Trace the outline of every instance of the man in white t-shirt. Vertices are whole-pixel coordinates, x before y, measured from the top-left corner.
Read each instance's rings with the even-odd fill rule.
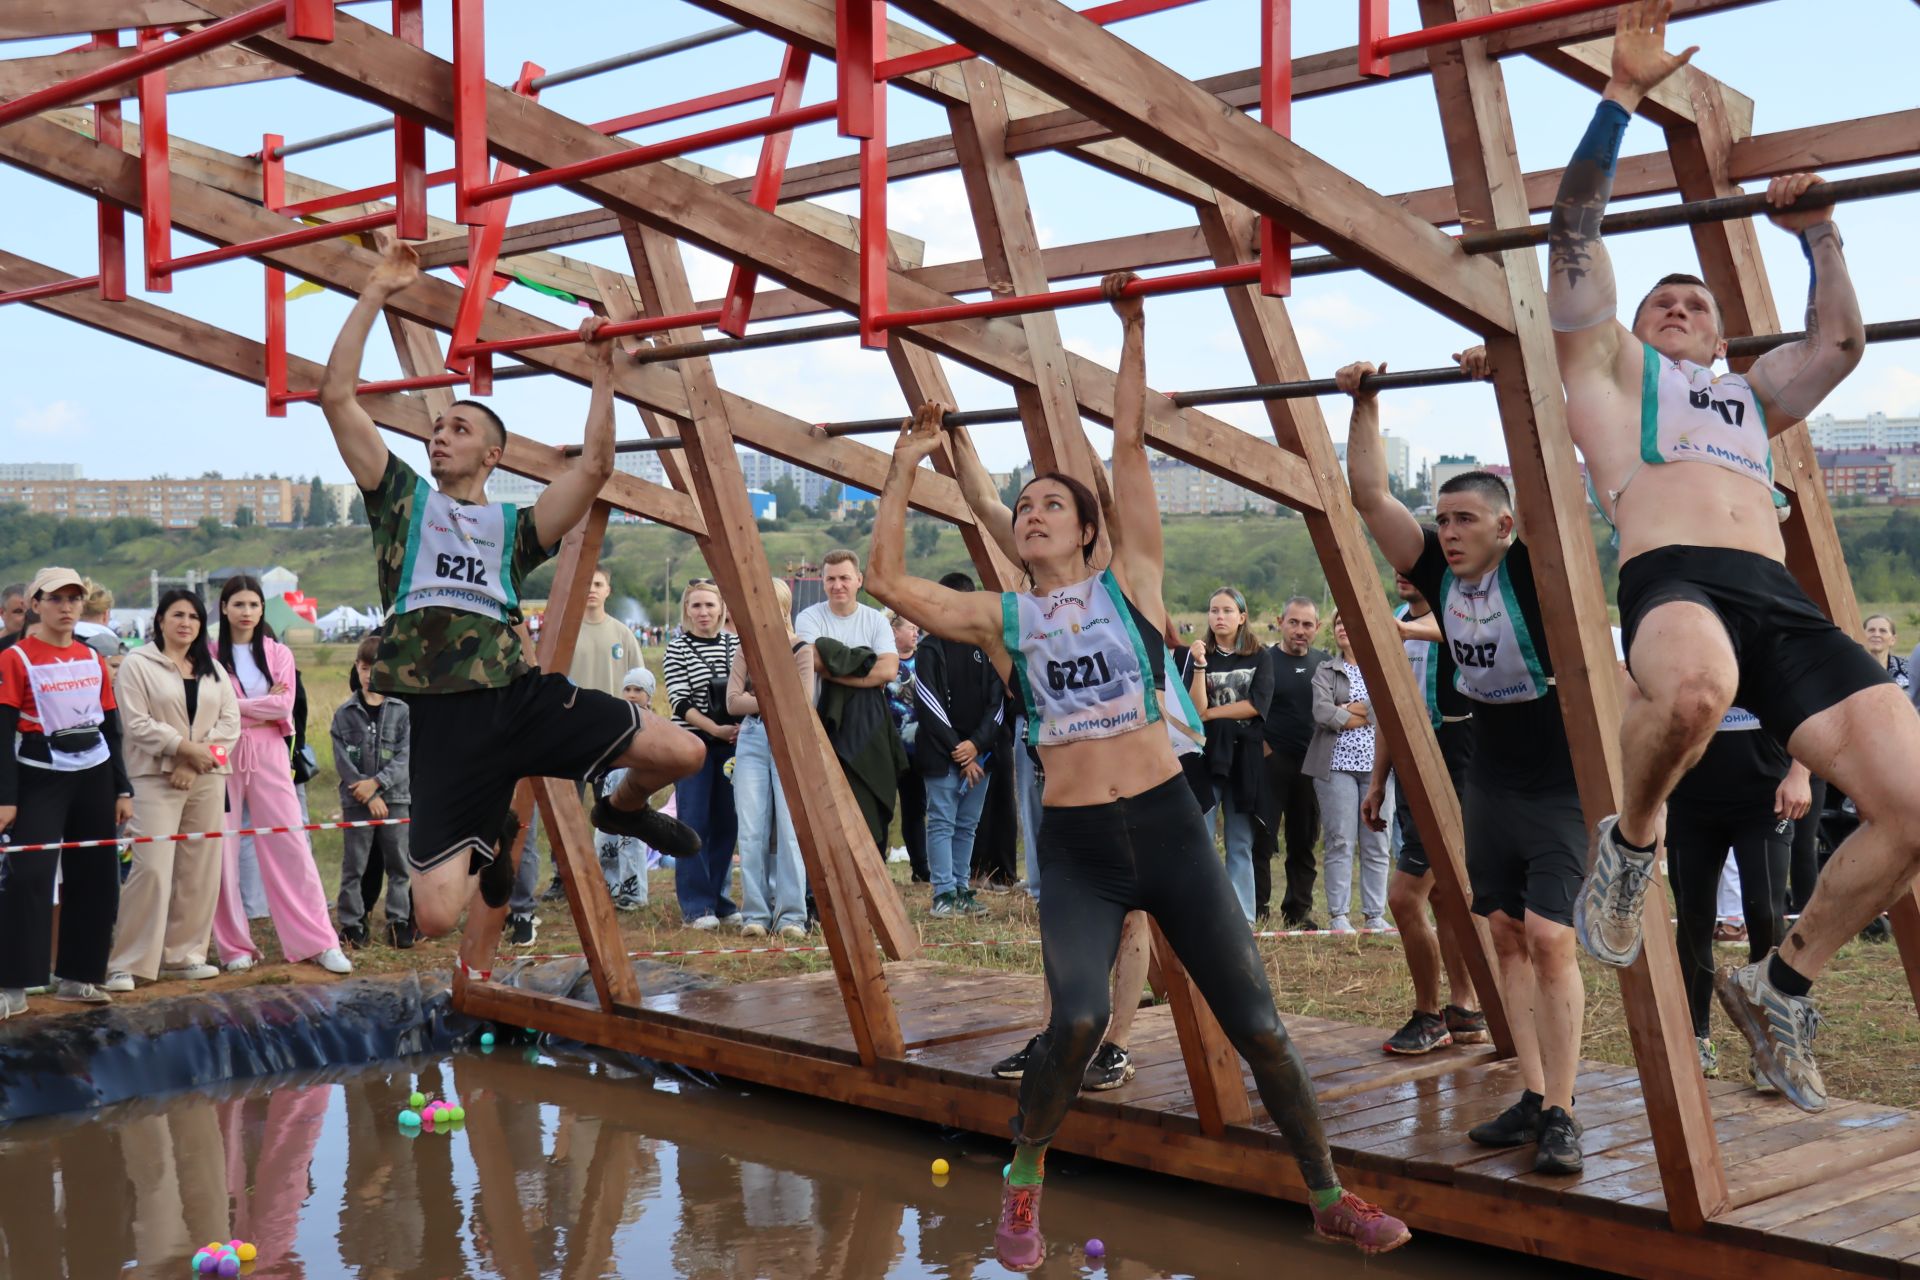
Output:
[[[857,596],[864,580],[856,552],[838,548],[827,553],[822,564],[822,582],[828,598],[800,612],[794,624],[798,638],[810,644],[824,637],[852,647],[864,647],[876,654],[876,661],[866,676],[840,677],[820,671],[820,680],[858,688],[878,688],[897,676],[900,662],[891,627],[882,611],[859,603]]]

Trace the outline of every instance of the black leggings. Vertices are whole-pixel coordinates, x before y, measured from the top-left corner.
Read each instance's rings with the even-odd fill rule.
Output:
[[[0,852],[0,988],[21,989],[46,985],[52,944],[52,904],[56,866],[61,872],[62,915],[55,974],[72,981],[98,983],[106,979],[120,892],[117,848],[109,847],[25,853]],[[16,819],[6,836],[10,844],[23,845],[69,840],[111,839],[115,834],[115,784],[111,762],[76,772],[57,772],[25,766],[19,768],[20,799]]]
[[[1828,786],[1824,779],[1813,777],[1810,781],[1811,804],[1807,815],[1795,823],[1791,852],[1789,908],[1794,914],[1803,911],[1813,892],[1822,865],[1818,855],[1817,839],[1827,798]]]
[[[1708,1036],[1714,965],[1712,933],[1716,921],[1718,886],[1728,848],[1733,850],[1740,877],[1750,962],[1763,958],[1782,939],[1793,823],[1765,811],[1734,817],[1699,812],[1683,804],[1670,804],[1666,839],[1669,873],[1678,919],[1676,938],[1696,1037]]]
[[[1042,883],[1040,918],[1045,974],[1052,1000],[1052,1018],[1021,1084],[1014,1133],[1021,1144],[1050,1142],[1078,1091],[1087,1065],[1098,1048],[1110,1015],[1109,982],[1126,913],[1137,909],[1152,914],[1232,1043],[1252,1069],[1260,1099],[1291,1148],[1309,1189],[1326,1190],[1337,1184],[1310,1077],[1276,1011],[1263,964],[1189,785],[1180,774],[1140,795],[1100,805],[1044,808],[1038,845]]]

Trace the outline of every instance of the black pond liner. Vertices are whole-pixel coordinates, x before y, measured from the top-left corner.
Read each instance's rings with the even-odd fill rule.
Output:
[[[0,1122],[85,1110],[131,1099],[243,1079],[334,1067],[349,1067],[470,1046],[487,1024],[454,1011],[446,973],[419,973],[322,984],[270,984],[104,1007],[64,1015],[0,1022]],[[498,976],[508,984],[552,994],[594,999],[584,960],[512,965]],[[703,975],[663,965],[635,962],[643,991],[658,994],[719,984]],[[707,1076],[591,1046],[580,1046],[588,1055],[704,1083]]]

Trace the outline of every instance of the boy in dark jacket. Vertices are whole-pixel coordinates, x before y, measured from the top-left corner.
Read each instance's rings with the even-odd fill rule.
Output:
[[[335,712],[330,730],[344,821],[408,818],[410,809],[409,766],[410,720],[406,703],[367,688],[379,644],[376,636],[363,639],[356,656],[358,688]],[[367,916],[372,904],[363,899],[362,875],[377,850],[386,870],[388,939],[395,947],[410,948],[414,941],[407,856],[407,826],[400,825],[345,829],[341,883],[337,906],[339,932],[352,946],[364,946],[368,942]]]
[[[936,917],[985,914],[968,883],[972,849],[985,797],[990,754],[1004,718],[1005,686],[983,651],[976,646],[925,636],[916,650],[915,688],[920,710],[914,762],[926,788],[927,853],[934,894],[931,914]],[[958,572],[941,579],[941,584],[957,590],[975,590],[972,580]]]

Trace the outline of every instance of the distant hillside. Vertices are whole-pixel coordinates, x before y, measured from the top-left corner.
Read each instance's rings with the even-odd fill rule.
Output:
[[[149,604],[148,572],[171,574],[233,566],[282,565],[300,575],[301,589],[327,609],[342,603],[364,604],[377,600],[369,533],[364,527],[161,530],[143,521],[62,521],[0,506],[0,582],[26,580],[41,565],[64,562],[108,584],[124,608]],[[1243,590],[1257,616],[1271,614],[1292,593],[1324,598],[1325,583],[1303,521],[1290,515],[1178,516],[1167,519],[1168,602],[1176,612],[1201,613],[1212,590],[1227,584]],[[1920,516],[1903,508],[1861,507],[1835,512],[1847,558],[1861,600],[1878,603],[1920,601]],[[656,525],[617,525],[610,529],[605,557],[618,596],[632,597],[659,619],[664,601],[675,600],[689,578],[711,576],[691,536]],[[801,520],[770,522],[762,534],[774,572],[803,561],[815,563],[831,547],[848,546],[866,555],[871,539],[871,522],[863,518],[841,523]],[[971,568],[958,530],[916,515],[908,523],[909,563],[927,577]],[[1618,567],[1604,527],[1596,521],[1595,538],[1610,596]],[[548,594],[552,570],[548,567],[529,581],[526,595],[535,600]],[[1904,631],[1920,614],[1896,618]],[[1388,573],[1375,555],[1384,584]]]

